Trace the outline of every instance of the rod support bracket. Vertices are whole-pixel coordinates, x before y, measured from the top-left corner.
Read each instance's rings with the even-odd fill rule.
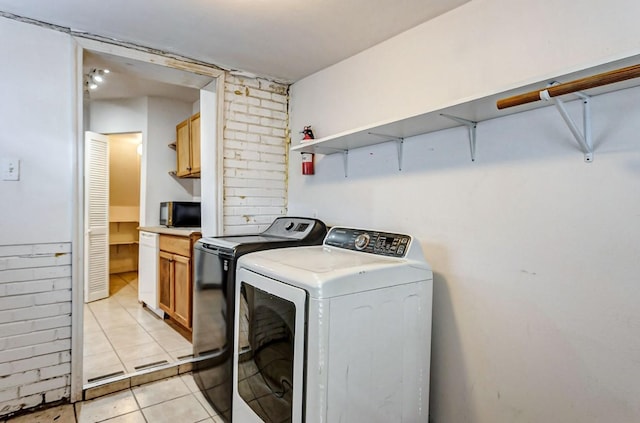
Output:
[[[471,158],[472,162],[475,162],[476,156],[476,131],[478,122],[470,120],[447,114],[441,113],[440,115],[463,125],[467,127],[469,132],[469,143]]]
[[[348,176],[348,157],[349,151],[347,150],[345,150],[342,152],[343,156],[343,162],[345,178],[349,177]]]
[[[582,150],[584,154],[584,161],[590,164],[593,160],[593,148],[591,122],[591,112],[590,101],[591,97],[581,92],[575,92],[574,94],[579,97],[583,107],[583,127],[581,132],[574,120],[569,114],[565,106],[565,102],[558,97],[551,98],[548,94],[547,90],[540,91],[540,99],[552,102],[555,106]]]

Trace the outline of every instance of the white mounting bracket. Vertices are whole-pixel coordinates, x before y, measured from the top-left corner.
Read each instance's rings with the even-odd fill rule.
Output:
[[[348,177],[348,156],[349,152],[348,150],[344,150],[343,153],[343,160],[344,168],[345,178]]]
[[[574,121],[568,113],[564,103],[560,98],[554,97],[555,98],[550,97],[548,90],[540,91],[540,99],[546,101],[552,101],[561,115],[567,125],[584,153],[584,161],[590,164],[593,160],[593,149],[591,123],[590,96],[579,92],[574,93],[581,99],[583,106],[583,132],[581,133]]]
[[[475,162],[476,154],[476,130],[478,122],[446,114],[439,114],[442,116],[450,119],[463,125],[467,126],[469,133],[469,142],[471,158],[472,161]]]
[[[384,138],[388,141],[396,141],[397,146],[398,164],[399,171],[402,171],[403,159],[403,150],[404,138],[400,137],[370,132],[367,134],[371,135]]]

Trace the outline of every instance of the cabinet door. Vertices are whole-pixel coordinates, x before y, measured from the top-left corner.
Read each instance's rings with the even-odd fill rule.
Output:
[[[190,127],[191,167],[191,173],[195,174],[199,174],[201,170],[200,138],[200,133],[201,129],[200,124],[200,113],[197,113],[190,118],[190,122],[189,129]]]
[[[173,314],[174,282],[174,266],[173,255],[160,250],[159,255],[158,290],[159,288],[159,307],[163,310],[171,315]]]
[[[189,175],[191,173],[190,156],[191,152],[190,141],[190,119],[187,119],[176,126],[176,148],[177,166],[176,175],[180,177]]]
[[[175,255],[173,256],[174,262],[174,319],[187,328],[191,328],[191,311],[192,305],[191,262],[190,258]]]

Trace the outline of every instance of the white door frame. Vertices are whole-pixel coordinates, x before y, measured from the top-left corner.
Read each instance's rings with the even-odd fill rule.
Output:
[[[81,401],[83,396],[83,321],[84,287],[83,276],[84,252],[84,137],[83,84],[83,52],[87,50],[114,55],[203,75],[215,78],[217,102],[215,163],[216,169],[209,174],[215,173],[215,201],[217,210],[222,210],[223,198],[222,186],[223,164],[224,80],[225,72],[210,66],[196,64],[183,60],[117,45],[80,37],[73,37],[75,44],[75,71],[73,76],[76,89],[74,93],[76,110],[74,153],[76,165],[73,171],[73,185],[75,204],[73,209],[72,268],[72,336],[71,361],[71,402]],[[218,213],[216,221],[218,233],[222,234],[222,213]]]

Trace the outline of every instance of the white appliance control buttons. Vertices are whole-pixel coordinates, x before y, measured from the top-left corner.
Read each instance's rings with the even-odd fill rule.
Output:
[[[374,254],[393,257],[405,257],[409,249],[410,237],[406,235],[393,233],[381,232],[365,232],[364,230],[335,227],[328,234],[324,243],[325,245]]]
[[[354,243],[357,250],[363,250],[369,243],[370,238],[369,234],[365,233],[364,233],[357,236]]]

